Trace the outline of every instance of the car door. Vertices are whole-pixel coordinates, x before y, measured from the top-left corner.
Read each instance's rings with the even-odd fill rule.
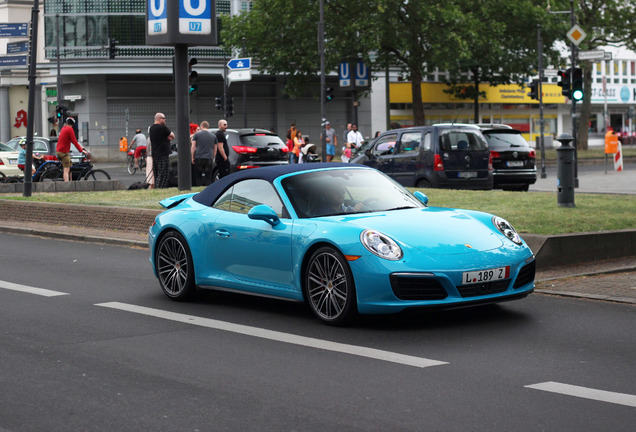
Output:
[[[397,141],[398,133],[387,133],[378,138],[372,147],[368,151],[369,160],[364,162],[364,164],[372,167],[389,175],[393,175],[393,166],[394,152]]]
[[[215,238],[216,256],[220,268],[229,276],[239,281],[249,283],[243,289],[264,294],[275,294],[282,290],[295,290],[292,275],[291,237],[292,225],[286,210],[274,188],[269,182],[259,179],[248,179],[237,183],[225,194],[227,198],[222,203],[223,197],[215,204],[216,208],[225,210],[216,220],[213,234]],[[261,204],[269,205],[281,219],[281,223],[275,226],[261,220],[250,219],[247,213],[254,207]]]
[[[401,134],[393,156],[393,170],[392,177],[401,184],[407,186],[414,186],[415,179],[421,147],[422,139],[422,131],[409,131]]]

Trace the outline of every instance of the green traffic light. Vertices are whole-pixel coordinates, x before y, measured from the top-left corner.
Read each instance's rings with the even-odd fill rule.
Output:
[[[577,101],[578,101],[582,100],[584,95],[582,90],[574,90],[572,93],[572,98]]]

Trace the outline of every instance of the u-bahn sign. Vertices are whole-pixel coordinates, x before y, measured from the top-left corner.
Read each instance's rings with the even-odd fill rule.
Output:
[[[153,45],[173,46],[177,44],[183,44],[191,46],[208,46],[217,44],[216,35],[216,19],[215,0],[147,0],[147,21],[146,44]]]

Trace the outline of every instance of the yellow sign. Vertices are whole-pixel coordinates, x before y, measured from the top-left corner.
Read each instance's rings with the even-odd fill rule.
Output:
[[[516,84],[494,86],[485,84],[479,87],[479,90],[485,92],[486,96],[479,99],[479,103],[522,104],[538,104],[539,101],[531,99],[528,95],[530,90],[528,86],[520,86]],[[423,103],[471,103],[472,99],[461,99],[443,91],[451,88],[443,83],[422,83],[422,99]],[[390,83],[390,103],[412,103],[411,83]],[[542,87],[544,104],[566,104],[566,99],[561,93],[562,88],[555,84],[551,84],[543,83]]]

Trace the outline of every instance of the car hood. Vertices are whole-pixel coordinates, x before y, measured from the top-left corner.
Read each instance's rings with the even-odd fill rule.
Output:
[[[419,209],[406,209],[380,213],[364,214],[341,218],[345,221],[365,229],[373,229],[381,232],[401,243],[422,250],[429,254],[442,255],[464,254],[485,251],[500,248],[503,244],[501,239],[491,227],[457,209],[437,208],[430,207]]]

